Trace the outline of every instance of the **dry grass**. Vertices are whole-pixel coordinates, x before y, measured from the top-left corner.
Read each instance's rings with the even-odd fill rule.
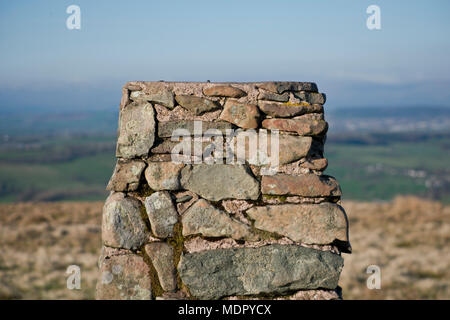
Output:
[[[413,197],[400,197],[389,203],[361,203],[348,201],[344,203],[350,222],[350,235],[353,248],[353,255],[344,255],[345,265],[341,280],[345,299],[450,299],[450,211],[450,206],[445,207],[437,202],[424,201]],[[102,203],[72,202],[61,203],[25,203],[0,205],[0,299],[93,299],[97,274],[96,265],[100,247],[100,228]],[[367,266],[373,264],[380,265],[382,274],[382,290],[368,290],[365,284],[368,276],[365,272]],[[66,268],[73,263],[81,267],[81,290],[67,290],[66,285]]]
[[[340,283],[343,288],[344,299],[450,299],[450,206],[444,206],[437,202],[428,201],[413,197],[398,197],[391,202],[385,203],[361,203],[348,201],[344,203],[350,222],[350,235],[353,251],[352,255],[344,255],[345,264]],[[369,265],[378,265],[381,269],[381,290],[368,290],[366,284],[367,278],[366,269]]]

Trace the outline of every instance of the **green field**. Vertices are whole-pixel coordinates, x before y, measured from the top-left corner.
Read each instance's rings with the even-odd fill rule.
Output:
[[[0,202],[25,201],[92,200],[103,200],[107,194],[105,187],[113,170],[115,161],[114,150],[116,135],[79,135],[60,137],[35,135],[31,137],[10,138],[0,144]],[[399,194],[411,194],[424,196],[446,202],[450,202],[450,171],[447,166],[450,153],[450,135],[431,136],[417,141],[410,141],[402,136],[391,135],[378,140],[374,143],[354,143],[354,139],[336,139],[330,138],[326,145],[325,155],[330,162],[326,173],[337,178],[343,190],[344,199],[367,200],[388,200]]]
[[[446,202],[450,201],[450,193],[448,159],[450,160],[449,137],[439,138],[433,138],[427,141],[419,142],[394,142],[384,145],[355,145],[343,143],[335,144],[331,143],[326,146],[325,156],[329,159],[329,165],[327,173],[336,177],[341,184],[345,198],[361,200],[386,200],[400,194],[411,194],[424,196]]]

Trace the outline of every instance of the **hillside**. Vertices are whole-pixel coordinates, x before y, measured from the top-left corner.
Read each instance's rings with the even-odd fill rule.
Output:
[[[413,197],[398,197],[391,202],[377,203],[346,201],[344,204],[350,220],[350,237],[353,248],[353,255],[344,254],[345,264],[340,283],[343,289],[345,299],[450,299],[450,250],[448,246],[450,239],[450,206],[444,206],[438,202],[426,201]],[[96,263],[101,245],[101,202],[59,202],[55,203],[32,203],[0,204],[0,211],[0,299],[93,299],[97,273]],[[368,290],[365,284],[367,277],[365,270],[371,263],[381,266],[382,282],[382,290]],[[66,267],[72,264],[80,265],[82,290],[66,290]]]

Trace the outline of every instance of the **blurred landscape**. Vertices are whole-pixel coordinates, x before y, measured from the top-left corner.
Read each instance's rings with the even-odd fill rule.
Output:
[[[391,199],[398,195],[415,195],[450,203],[450,169],[447,164],[450,157],[450,108],[428,107],[408,107],[384,108],[326,109],[326,119],[330,125],[325,151],[330,164],[326,173],[336,177],[342,186],[344,199],[377,201]],[[117,111],[112,109],[77,112],[59,112],[37,108],[33,110],[0,111],[0,202],[24,201],[103,200],[106,196],[105,186],[113,170],[115,162],[114,154],[118,116]]]
[[[349,217],[350,227],[350,238],[353,249],[353,254],[344,254],[344,266],[340,281],[344,299],[450,299],[450,207],[434,201],[428,201],[415,197],[400,196],[389,202],[380,203],[347,201],[343,203]],[[97,263],[101,246],[101,218],[102,202],[54,202],[50,203],[34,203],[0,204],[0,241],[2,248],[0,252],[0,299],[94,299],[95,289],[98,274]],[[67,276],[66,268],[73,263],[81,268],[81,290],[67,290],[66,285]],[[381,290],[369,290],[366,286],[368,275],[365,268],[374,264],[381,268]]]
[[[343,204],[350,220],[350,237],[354,254],[345,255],[345,267],[340,281],[345,299],[450,299],[450,170],[448,166],[450,153],[450,109],[437,107],[410,107],[384,108],[326,109],[326,119],[330,124],[325,151],[330,167],[325,171],[339,180],[344,193]],[[101,215],[102,203],[107,195],[105,187],[113,170],[118,111],[109,109],[77,112],[59,112],[37,108],[33,110],[0,111],[0,270],[0,299],[93,299],[97,272],[96,264],[101,244]],[[72,264],[80,265],[82,273],[82,290],[66,290],[66,267]],[[366,267],[373,264],[381,266],[382,290],[369,290],[366,286]]]

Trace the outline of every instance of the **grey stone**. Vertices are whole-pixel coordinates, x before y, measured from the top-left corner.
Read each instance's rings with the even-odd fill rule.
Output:
[[[258,87],[259,88],[276,93],[280,94],[286,91],[308,91],[317,92],[318,90],[317,86],[315,83],[307,82],[265,82],[257,85]]]
[[[317,250],[294,245],[281,245],[275,244],[256,248],[222,249],[204,251],[196,253],[190,253],[182,255],[178,268],[179,273],[183,282],[189,289],[192,295],[201,299],[217,299],[223,297],[235,295],[246,295],[284,293],[302,289],[333,289],[337,287],[340,273],[343,266],[343,258],[330,252]]]
[[[150,93],[146,93],[142,91],[132,91],[130,94],[130,99],[136,101],[147,101],[160,104],[170,109],[173,109],[175,105],[174,95],[171,91],[161,90],[163,91],[158,91]]]
[[[125,194],[121,193],[113,193],[107,199],[103,208],[102,229],[102,235],[103,243],[108,246],[117,248],[136,249],[140,247],[148,238],[150,234],[142,218],[141,213],[142,204],[136,199],[129,197],[125,197]]]
[[[139,186],[139,182],[143,171],[145,167],[145,162],[139,160],[127,161],[123,161],[119,160],[116,164],[113,174],[107,186],[107,190],[118,191],[133,191],[137,190]]]
[[[151,290],[150,270],[148,266],[141,257],[130,252],[126,253],[122,252],[118,252],[115,254],[103,257],[100,261],[100,273],[96,288],[96,299],[101,300],[148,300],[152,299]]]
[[[159,191],[160,190],[176,190],[180,189],[180,174],[181,170],[184,166],[184,164],[179,164],[172,162],[160,161],[158,162],[148,162],[148,166],[145,172],[145,176],[148,184],[151,189]]]
[[[207,165],[209,164],[198,164],[200,165],[186,166],[181,173],[181,184],[183,188],[193,192],[208,200],[217,201],[224,199],[249,199],[256,200],[259,195],[259,183],[249,172],[243,165],[219,164]]]
[[[190,132],[186,135],[194,135],[194,121],[186,120],[179,120],[175,121],[166,121],[158,123],[158,136],[164,138],[172,137],[174,130],[179,129],[184,129]],[[231,129],[233,128],[232,124],[224,121],[217,121],[213,122],[205,121],[198,121],[196,122],[201,123],[202,133],[209,129],[218,129],[222,134],[226,133],[225,129]]]
[[[254,220],[254,227],[266,231],[272,232],[290,238],[291,240],[308,244],[317,244],[324,245],[333,243],[336,240],[348,242],[348,224],[346,215],[342,207],[336,204],[327,202],[319,204],[287,204],[258,207],[251,208],[246,212],[250,218]]]
[[[199,115],[211,111],[219,109],[221,107],[220,104],[214,101],[204,98],[191,95],[177,95],[175,98],[178,104],[179,104],[184,108],[190,111],[196,115]]]
[[[205,237],[227,237],[239,240],[246,240],[255,241],[259,239],[259,237],[252,233],[250,227],[239,221],[232,218],[225,212],[214,207],[207,201],[203,199],[200,199],[189,208],[182,216],[183,236],[195,235],[200,234]]]
[[[168,244],[164,242],[153,242],[145,246],[145,251],[149,257],[158,275],[159,282],[163,290],[168,291],[175,291],[177,287],[176,271],[174,263],[174,255],[173,248]]]
[[[156,192],[145,198],[145,206],[150,222],[152,231],[156,237],[165,238],[173,236],[173,229],[175,225],[178,221],[178,214],[174,206],[171,198],[169,193],[165,191]]]
[[[259,101],[258,105],[261,111],[268,115],[272,117],[290,117],[297,116],[310,113],[323,113],[323,105],[317,104],[310,104],[306,102],[296,103],[283,103],[268,101]]]
[[[287,92],[286,92],[282,94],[273,93],[273,92],[265,90],[260,90],[258,96],[258,100],[264,100],[280,102],[288,102],[290,97],[289,93]]]
[[[151,103],[139,103],[135,102],[127,105],[121,111],[119,117],[119,134],[117,143],[116,154],[117,158],[133,158],[147,155],[155,140],[155,113]]]
[[[191,195],[185,195],[183,196],[182,196],[176,199],[176,203],[181,203],[186,202],[192,199],[194,197]]]
[[[311,104],[321,104],[321,105],[325,104],[326,100],[326,95],[322,93],[308,92],[298,92],[294,93],[294,96],[298,98],[302,101],[305,101]]]

